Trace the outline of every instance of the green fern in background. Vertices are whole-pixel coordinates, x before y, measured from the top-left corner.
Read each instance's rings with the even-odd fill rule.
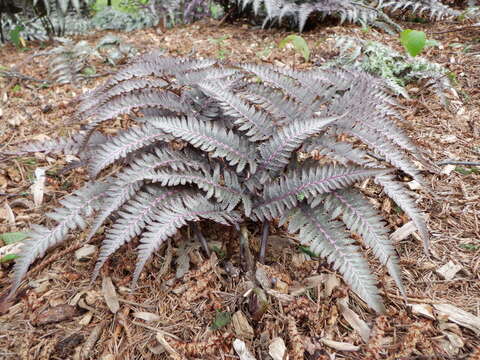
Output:
[[[409,95],[405,87],[407,84],[421,80],[425,80],[427,84],[432,86],[436,93],[440,98],[444,105],[447,101],[445,94],[453,86],[448,75],[450,71],[439,64],[431,62],[423,58],[419,57],[412,58],[398,52],[392,48],[379,42],[366,40],[344,36],[334,38],[335,44],[340,52],[339,56],[333,60],[323,65],[323,67],[340,66],[348,66],[365,71],[378,76],[385,80],[388,87],[396,94],[409,98]]]

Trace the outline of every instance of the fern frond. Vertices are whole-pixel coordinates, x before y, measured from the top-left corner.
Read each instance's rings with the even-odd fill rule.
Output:
[[[246,135],[250,137],[250,141],[256,141],[266,139],[272,134],[274,124],[267,114],[259,111],[246,103],[232,92],[230,92],[223,82],[218,81],[216,82],[204,82],[199,84],[199,87],[205,92],[220,102],[220,104],[224,109],[226,115],[234,116],[235,120],[235,124],[239,125],[239,130],[246,131]]]
[[[275,124],[278,125],[287,124],[294,121],[308,117],[308,113],[301,107],[301,105],[288,98],[280,91],[273,89],[262,84],[252,83],[246,86],[243,92],[239,93],[240,96],[253,103],[261,107],[275,118]]]
[[[106,91],[101,93],[97,96],[89,97],[79,104],[77,111],[83,114],[84,119],[90,116],[96,111],[96,109],[100,106],[111,100],[112,98],[130,93],[143,89],[161,88],[169,84],[165,80],[157,78],[132,78],[119,83],[111,87]]]
[[[163,131],[148,124],[141,127],[133,127],[125,131],[119,133],[115,138],[99,147],[92,158],[89,168],[91,176],[96,177],[103,169],[112,164],[117,160],[126,156],[134,151],[161,140],[166,140],[170,137]]]
[[[153,153],[141,154],[137,157],[132,159],[129,167],[125,168],[112,179],[111,179],[99,212],[95,217],[86,240],[89,241],[104,222],[111,214],[115,212],[127,201],[131,199],[144,184],[144,180],[154,175],[153,170],[165,167],[169,167],[176,171],[185,171],[188,169],[200,170],[199,169],[207,170],[207,165],[197,156],[192,152],[184,150],[183,152],[169,150],[167,147],[156,147]]]
[[[424,214],[422,214],[405,188],[402,184],[394,180],[394,178],[390,175],[383,175],[375,177],[374,181],[383,187],[385,193],[411,218],[416,227],[423,242],[425,252],[428,253],[430,238],[427,226],[425,221]]]
[[[110,255],[123,245],[128,242],[141,233],[145,226],[152,221],[156,211],[166,206],[171,202],[183,195],[182,190],[174,189],[166,189],[156,186],[147,186],[135,194],[135,198],[124,204],[119,212],[119,217],[115,223],[109,228],[103,241],[97,261],[92,276],[92,282],[98,275],[99,271]]]
[[[95,183],[89,183],[60,201],[62,207],[46,215],[50,218],[56,221],[57,225],[51,229],[35,224],[29,234],[29,239],[23,243],[19,257],[16,261],[13,270],[13,274],[12,287],[10,293],[11,296],[18,288],[22,279],[27,272],[30,265],[38,258],[43,256],[48,249],[59,244],[64,241],[69,231],[78,228],[82,229],[87,225],[83,217],[89,217],[99,207],[99,200],[104,194],[106,187],[104,183],[97,182]]]
[[[330,165],[328,166],[317,166],[289,171],[278,180],[274,182],[264,189],[263,201],[253,207],[253,212],[256,217],[260,219],[272,219],[283,215],[286,210],[296,206],[300,199],[304,198],[308,199],[313,198],[321,194],[345,187],[365,178],[390,172],[390,169],[369,169],[357,167],[335,167]]]
[[[219,201],[223,203],[227,211],[232,211],[242,199],[244,204],[245,210],[248,214],[251,208],[250,199],[243,191],[238,178],[235,173],[224,170],[222,179],[219,167],[217,165],[213,174],[191,171],[185,173],[172,171],[162,170],[157,171],[151,176],[147,178],[154,182],[158,182],[163,186],[175,186],[189,184],[194,184],[207,193],[205,196],[208,199],[213,196]]]
[[[278,130],[268,142],[263,143],[260,147],[260,152],[262,157],[262,161],[259,167],[275,171],[280,171],[287,165],[293,151],[299,147],[307,138],[317,133],[325,127],[339,119],[341,117],[332,117],[330,118],[315,118],[304,121],[300,121],[294,122]]]
[[[443,4],[438,0],[396,0],[394,1],[389,1],[380,5],[384,8],[389,10],[393,12],[399,10],[410,10],[412,13],[422,15],[422,13],[427,12],[429,13],[431,18],[435,18],[438,20],[442,19],[446,17],[450,17],[459,16],[461,13]]]
[[[399,260],[395,250],[390,240],[388,231],[383,220],[367,199],[358,191],[351,189],[334,191],[326,196],[323,201],[323,206],[333,220],[341,215],[343,221],[350,230],[360,235],[364,241],[366,245],[372,248],[374,254],[380,261],[384,265],[386,265],[389,272],[403,295],[406,296],[405,290],[403,286],[399,264]],[[310,206],[315,207],[316,198]]]
[[[130,65],[122,69],[109,78],[105,83],[94,90],[83,95],[80,99],[84,100],[89,98],[98,96],[120,82],[134,78],[140,78],[154,75],[160,77],[197,70],[210,67],[216,64],[216,60],[210,59],[199,60],[195,59],[175,58],[163,56],[162,52],[155,51],[140,57]]]
[[[138,256],[132,282],[134,286],[137,282],[140,274],[149,257],[171,236],[175,234],[178,230],[189,222],[194,221],[198,221],[203,218],[225,225],[229,225],[238,222],[238,215],[233,212],[226,212],[222,206],[211,202],[202,197],[198,197],[186,198],[172,202],[169,206],[157,212],[152,220],[152,224],[149,225],[140,240],[140,244],[138,247]]]
[[[309,206],[304,205],[295,211],[289,222],[288,231],[292,233],[299,232],[299,241],[304,245],[309,246],[311,251],[326,259],[333,267],[343,275],[346,282],[351,286],[353,291],[359,295],[368,305],[376,311],[382,313],[385,309],[383,305],[376,286],[376,280],[370,270],[367,262],[361,254],[360,248],[354,244],[353,240],[349,238],[343,223],[329,219],[323,212],[321,206],[315,209],[310,208]]]
[[[101,106],[96,110],[95,115],[88,125],[88,128],[92,128],[100,123],[114,118],[120,115],[130,113],[131,110],[135,108],[143,108],[154,107],[166,109],[184,115],[193,115],[193,109],[186,105],[179,96],[171,92],[160,90],[145,89],[133,93],[119,96]],[[84,120],[83,114],[80,114]]]
[[[155,127],[178,138],[188,142],[193,146],[207,152],[211,152],[211,156],[225,158],[229,164],[236,167],[239,174],[248,163],[250,172],[254,173],[256,170],[256,149],[247,141],[232,131],[229,131],[215,122],[206,122],[200,121],[194,118],[184,118],[160,117],[158,118],[150,118],[146,120]]]
[[[312,104],[316,97],[316,94],[311,92],[309,89],[298,85],[295,80],[285,75],[278,72],[278,69],[266,66],[251,64],[242,64],[242,68],[256,75],[263,81],[271,84],[280,89],[288,96],[307,106]]]

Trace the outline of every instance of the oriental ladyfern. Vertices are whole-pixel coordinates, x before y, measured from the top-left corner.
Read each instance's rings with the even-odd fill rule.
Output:
[[[115,74],[103,85],[84,96],[78,106],[78,120],[84,122],[84,131],[70,138],[26,147],[22,151],[62,151],[78,153],[82,162],[90,170],[91,180],[86,185],[61,201],[62,207],[48,215],[58,224],[51,229],[38,225],[33,228],[14,269],[12,293],[17,289],[31,264],[51,247],[65,240],[69,231],[87,226],[87,219],[91,219],[88,242],[110,215],[115,215],[113,223],[107,226],[93,278],[97,277],[106,260],[123,245],[138,238],[138,256],[132,281],[136,283],[149,258],[178,230],[191,222],[206,221],[239,227],[241,223],[259,222],[265,230],[275,218],[292,234],[297,234],[299,242],[329,261],[358,295],[372,308],[380,312],[384,309],[376,284],[377,280],[370,270],[361,248],[351,236],[351,232],[358,234],[395,280],[400,290],[404,294],[396,252],[389,239],[389,232],[377,211],[354,183],[371,177],[412,218],[427,248],[428,233],[423,217],[401,182],[397,181],[392,170],[402,171],[420,183],[424,182],[412,159],[425,163],[421,154],[392,120],[400,117],[391,98],[385,95],[381,84],[366,73],[332,69],[303,71],[248,64],[226,64],[211,60],[196,60],[166,57],[159,54],[148,54]],[[103,136],[97,130],[103,122],[128,115],[134,125],[112,136]],[[100,180],[98,176],[115,164],[120,170]],[[314,150],[328,161],[318,162],[307,156]],[[378,155],[374,158],[368,155],[366,147]],[[380,155],[386,162],[375,160]]]

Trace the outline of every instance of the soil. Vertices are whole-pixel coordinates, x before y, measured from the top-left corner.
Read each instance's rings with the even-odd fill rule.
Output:
[[[32,265],[22,287],[13,299],[2,303],[0,311],[0,359],[250,359],[234,350],[233,344],[243,341],[256,359],[280,359],[271,354],[285,344],[289,359],[480,359],[480,166],[471,166],[480,161],[480,118],[479,27],[454,31],[463,24],[437,23],[405,23],[405,27],[426,31],[428,38],[438,40],[442,46],[428,48],[423,56],[448,68],[456,77],[456,91],[448,94],[449,106],[444,106],[425,83],[408,84],[411,99],[399,99],[405,121],[400,124],[437,167],[438,171],[424,173],[433,190],[432,194],[418,188],[413,189],[419,207],[428,214],[428,224],[431,234],[431,252],[425,255],[416,231],[396,242],[408,297],[404,299],[384,268],[372,261],[387,308],[385,315],[376,315],[352,292],[326,263],[301,252],[293,240],[278,228],[271,234],[265,266],[258,265],[259,273],[268,279],[264,290],[251,291],[253,276],[241,270],[236,233],[228,228],[203,227],[205,237],[218,248],[217,255],[207,258],[187,230],[177,236],[146,266],[136,290],[128,288],[135,261],[135,245],[128,245],[118,251],[102,269],[102,279],[89,283],[96,256],[78,261],[74,252],[84,245],[85,233],[73,233],[66,242]],[[0,65],[4,71],[0,78],[0,153],[28,142],[70,134],[79,129],[70,100],[102,83],[115,68],[99,59],[89,59],[96,75],[72,84],[47,83],[49,56],[38,56],[57,45],[29,42],[23,51],[9,44],[0,48]],[[330,38],[336,35],[347,35],[384,42],[403,52],[397,37],[373,30],[363,31],[357,26],[321,25],[302,34],[312,51],[308,64],[291,49],[279,49],[277,43],[292,32],[280,29],[262,29],[246,23],[227,24],[209,20],[165,30],[160,27],[116,35],[142,52],[162,49],[170,55],[221,58],[233,61],[267,63],[307,68],[330,59],[337,54]],[[42,204],[35,206],[31,188],[36,168],[62,169],[67,163],[66,157],[36,153],[26,156],[4,158],[0,163],[0,233],[27,230],[31,224],[46,223],[45,213],[56,206],[62,197],[82,185],[87,178],[85,169],[79,168],[59,176],[48,175]],[[380,191],[365,184],[393,232],[410,222]],[[8,293],[12,263],[6,262],[0,266],[0,293]],[[250,246],[253,254],[258,253],[260,229],[250,227]],[[94,46],[108,31],[75,38]],[[470,162],[466,165],[443,164],[451,160]],[[102,238],[101,234],[91,243],[99,248]],[[445,276],[444,265],[455,270]]]

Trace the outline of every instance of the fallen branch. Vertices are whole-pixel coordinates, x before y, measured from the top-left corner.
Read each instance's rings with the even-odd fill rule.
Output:
[[[447,165],[453,165],[470,166],[480,166],[480,162],[461,161],[453,160],[448,160],[437,163],[436,165],[440,166]]]
[[[9,78],[15,78],[20,80],[37,82],[44,83],[51,83],[51,81],[32,77],[25,75],[16,71],[10,71],[0,70],[0,75]]]

